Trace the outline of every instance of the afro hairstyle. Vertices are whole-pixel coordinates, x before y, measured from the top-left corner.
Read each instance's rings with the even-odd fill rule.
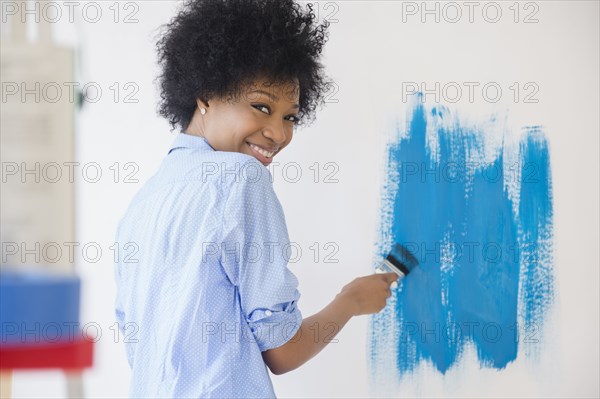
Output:
[[[316,107],[324,103],[324,95],[333,84],[324,74],[319,58],[328,36],[328,20],[319,25],[311,3],[307,4],[306,10],[292,0],[187,0],[168,24],[163,25],[161,35],[156,44],[161,73],[158,77],[160,94],[158,113],[168,120],[173,130],[179,125],[182,130],[188,127],[197,104],[197,97],[207,102],[212,98],[229,98],[230,94],[240,93],[244,86],[258,77],[266,77],[269,82],[289,82],[297,79],[299,90],[298,94],[300,107],[295,125],[304,125],[313,121]]]

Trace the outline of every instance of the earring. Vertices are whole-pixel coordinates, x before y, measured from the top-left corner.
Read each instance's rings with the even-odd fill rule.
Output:
[[[206,113],[206,109],[204,108],[200,108],[200,111],[202,115],[205,115]]]

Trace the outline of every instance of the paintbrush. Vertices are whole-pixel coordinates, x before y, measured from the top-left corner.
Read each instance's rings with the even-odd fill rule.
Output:
[[[379,273],[394,272],[399,276],[398,280],[402,279],[412,271],[419,263],[417,259],[407,248],[400,244],[395,243],[387,256],[376,268],[375,273]],[[393,282],[390,288],[396,288],[398,282]]]

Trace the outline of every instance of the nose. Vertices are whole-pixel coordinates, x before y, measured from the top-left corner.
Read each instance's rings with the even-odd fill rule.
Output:
[[[285,129],[283,124],[273,124],[268,126],[263,129],[263,135],[271,140],[275,143],[279,145],[285,142],[287,137]]]

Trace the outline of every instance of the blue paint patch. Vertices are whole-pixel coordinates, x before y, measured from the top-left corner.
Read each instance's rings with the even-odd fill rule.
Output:
[[[465,126],[444,107],[427,109],[421,102],[412,108],[407,129],[399,132],[398,141],[387,146],[387,180],[384,186],[384,201],[378,255],[384,258],[394,242],[402,244],[413,252],[421,264],[398,287],[389,306],[381,313],[371,316],[370,352],[371,370],[386,373],[392,370],[380,370],[375,366],[391,363],[387,357],[394,353],[394,363],[400,377],[413,370],[424,360],[443,374],[457,362],[469,343],[475,348],[481,366],[502,369],[515,359],[522,345],[539,341],[545,314],[553,300],[552,220],[553,216],[550,158],[547,140],[540,126],[525,128],[518,146],[509,147],[502,138],[499,144],[490,144],[486,130],[500,122],[493,119],[479,126]],[[396,345],[391,352],[389,345]]]

